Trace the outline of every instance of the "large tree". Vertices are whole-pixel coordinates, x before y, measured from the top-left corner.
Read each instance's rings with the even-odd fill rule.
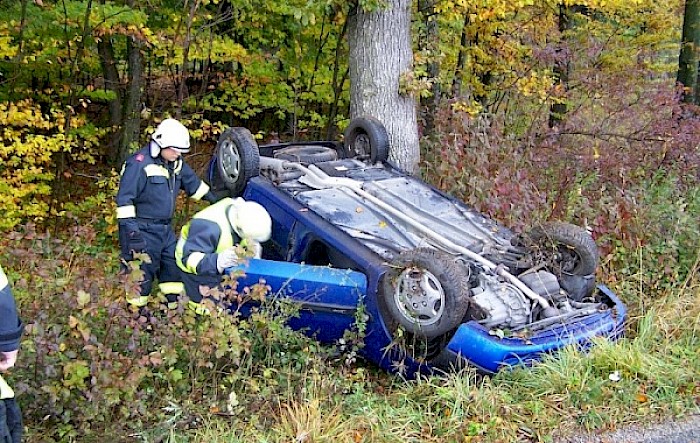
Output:
[[[400,92],[400,81],[402,76],[410,72],[413,67],[413,58],[411,36],[411,0],[391,0],[384,3],[386,6],[368,10],[358,5],[350,12],[348,33],[350,78],[351,85],[350,116],[370,115],[378,119],[386,126],[390,141],[390,159],[401,168],[411,173],[416,171],[419,159],[418,131],[416,116],[416,103],[414,97]]]
[[[697,89],[698,65],[699,61],[698,56],[698,45],[700,45],[700,0],[686,0],[683,22],[681,47],[679,59],[679,68],[676,80],[685,86],[683,97],[685,102],[690,103],[695,102],[697,95]]]

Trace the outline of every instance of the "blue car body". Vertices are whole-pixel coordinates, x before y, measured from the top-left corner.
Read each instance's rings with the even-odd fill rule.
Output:
[[[363,315],[366,328],[360,355],[390,372],[399,372],[408,377],[470,365],[485,373],[493,373],[505,367],[532,362],[567,345],[589,346],[594,337],[616,338],[622,335],[626,316],[626,306],[604,285],[597,284],[594,290],[601,307],[526,333],[512,334],[474,319],[467,319],[448,333],[427,341],[427,350],[416,353],[405,346],[397,345],[395,323],[388,316],[382,300],[387,274],[393,266],[382,252],[404,242],[415,242],[411,236],[389,222],[392,218],[363,199],[336,189],[313,189],[294,180],[284,185],[262,174],[248,179],[241,195],[245,199],[258,202],[268,210],[273,221],[272,239],[264,245],[264,258],[248,260],[240,266],[245,275],[239,279],[239,287],[255,284],[262,280],[271,287],[270,297],[281,297],[299,303],[299,315],[289,320],[289,326],[325,343],[334,344],[356,325],[359,315]],[[451,219],[456,207],[461,218],[470,208],[424,183],[403,173],[389,164],[366,166],[356,162],[341,159],[330,162],[325,170],[338,169],[343,177],[359,178],[375,187],[384,180],[383,190],[396,186],[393,194],[402,194],[405,185],[417,205],[440,212],[442,221],[454,225],[460,222]],[[210,182],[216,178],[217,159],[213,157],[209,170]],[[493,231],[507,230],[484,217],[483,222]],[[402,199],[394,205],[404,211],[414,210],[405,207]],[[260,147],[263,154],[271,148]]]

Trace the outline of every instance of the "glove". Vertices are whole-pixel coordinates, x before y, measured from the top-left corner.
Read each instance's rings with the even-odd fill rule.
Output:
[[[238,257],[233,247],[225,250],[218,254],[216,265],[217,265],[217,269],[220,274],[223,274],[225,269],[229,267],[234,266],[238,261]]]
[[[0,372],[3,372],[13,367],[16,361],[18,353],[18,349],[13,351],[5,352],[0,352]]]
[[[127,234],[127,242],[129,251],[133,251],[137,253],[141,253],[146,251],[146,243],[142,236],[141,231],[132,231]]]

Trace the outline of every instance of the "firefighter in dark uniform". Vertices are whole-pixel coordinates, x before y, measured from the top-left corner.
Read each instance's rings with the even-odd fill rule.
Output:
[[[134,253],[147,253],[150,258],[150,263],[143,261],[140,267],[145,275],[138,294],[127,294],[127,302],[140,308],[147,304],[154,280],[158,278],[159,288],[166,297],[171,308],[176,304],[178,294],[184,292],[175,258],[176,238],[171,225],[177,197],[181,188],[194,200],[205,199],[210,202],[215,202],[216,198],[209,188],[182,158],[181,154],[188,152],[190,148],[190,138],[188,130],[177,120],[168,118],[162,121],[153,134],[150,143],[127,159],[122,169],[118,193],[116,198],[121,256],[124,263],[134,260]]]
[[[226,269],[237,264],[239,260],[234,247],[239,244],[252,252],[254,257],[259,258],[262,252],[261,244],[271,237],[271,218],[266,209],[258,203],[237,198],[225,198],[200,211],[182,228],[176,251],[176,263],[182,271],[182,279],[192,307],[197,310],[203,297],[199,286],[210,288],[220,287]]]
[[[18,315],[15,302],[6,276],[0,266],[0,372],[4,372],[14,366],[17,358],[21,336],[23,332],[24,326]],[[20,410],[15,400],[13,391],[0,374],[0,442],[6,442],[19,443],[21,439],[23,428]]]

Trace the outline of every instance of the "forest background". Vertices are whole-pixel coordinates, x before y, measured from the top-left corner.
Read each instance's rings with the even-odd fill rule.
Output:
[[[700,399],[700,184],[697,74],[700,10],[697,0],[516,0],[419,0],[412,5],[413,69],[402,74],[398,94],[415,98],[417,105],[422,177],[516,230],[553,218],[587,226],[599,244],[603,258],[599,277],[631,307],[627,337],[614,344],[602,342],[585,355],[571,348],[535,367],[482,378],[468,370],[455,375],[410,381],[382,373],[357,358],[358,337],[349,337],[336,347],[323,347],[283,327],[287,313],[272,309],[247,320],[226,316],[198,319],[185,311],[147,321],[124,306],[124,280],[119,278],[114,198],[121,161],[143,143],[157,122],[170,115],[190,127],[194,147],[187,159],[202,176],[223,127],[246,126],[261,140],[339,139],[350,117],[347,19],[359,8],[377,12],[398,2],[317,0],[32,0],[0,0],[0,231],[0,260],[10,279],[27,329],[17,367],[8,375],[24,410],[29,441],[295,441],[300,442],[543,441],[581,430],[596,431],[699,411]],[[176,217],[176,230],[199,207],[183,201]],[[257,287],[249,296],[262,298],[264,290]]]

